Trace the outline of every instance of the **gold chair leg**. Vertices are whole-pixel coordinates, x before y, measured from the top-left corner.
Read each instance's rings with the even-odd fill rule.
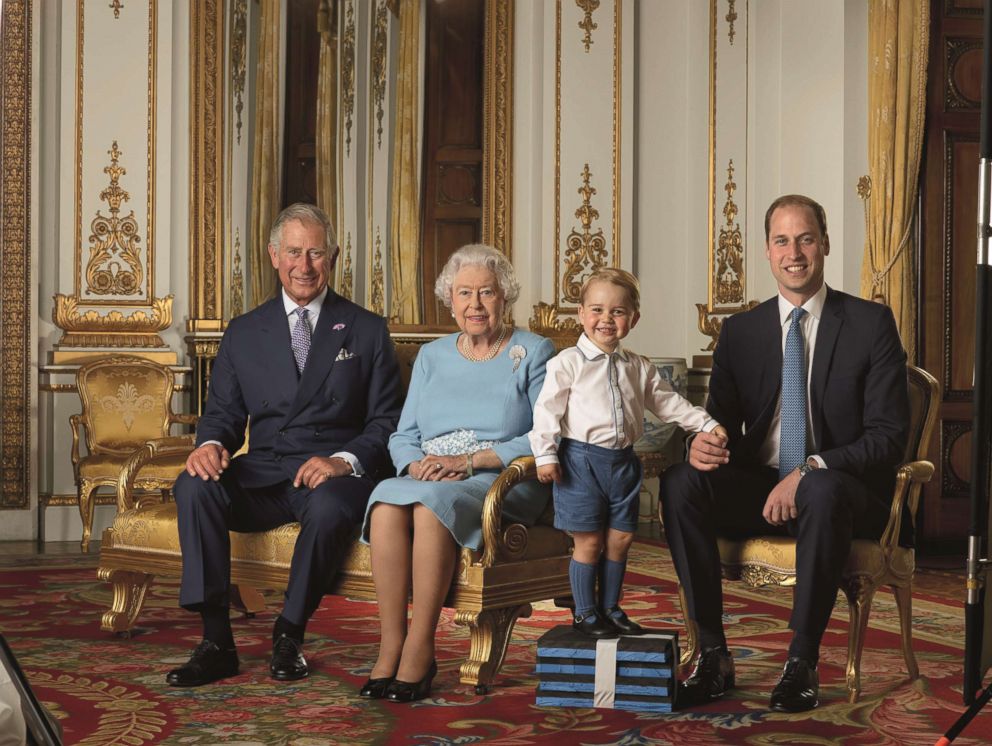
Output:
[[[871,604],[875,590],[874,584],[865,576],[857,576],[846,581],[843,586],[848,601],[850,623],[848,656],[846,672],[846,680],[849,704],[857,703],[861,690],[860,676],[861,668],[861,661]]]
[[[94,517],[94,498],[93,493],[96,487],[95,485],[85,480],[81,480],[78,486],[78,493],[79,511],[82,523],[82,536],[80,546],[83,554],[88,552]]]
[[[893,585],[892,588],[896,601],[900,624],[902,648],[904,658],[911,682],[919,677],[919,667],[912,646],[912,587],[910,583],[906,585]]]
[[[684,667],[690,665],[697,655],[698,651],[698,626],[694,620],[690,619],[687,613],[688,606],[684,588],[679,582],[678,587],[678,594],[686,631],[683,651],[680,657],[679,666]]]
[[[111,610],[104,613],[101,620],[101,629],[109,632],[129,634],[142,608],[146,593],[155,576],[148,574],[101,567],[98,571],[98,577],[102,580],[113,584],[113,597]]]
[[[474,686],[477,694],[485,694],[502,665],[516,618],[531,616],[532,608],[529,603],[516,606],[482,611],[456,610],[455,622],[460,625],[467,625],[471,632],[471,647],[469,657],[460,667],[460,682]]]
[[[231,598],[230,603],[231,607],[243,612],[247,616],[253,616],[259,612],[265,610],[266,604],[264,597],[258,590],[252,587],[244,585],[231,585]]]

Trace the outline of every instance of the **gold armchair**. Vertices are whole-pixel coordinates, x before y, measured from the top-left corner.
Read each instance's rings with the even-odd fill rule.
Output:
[[[920,368],[908,366],[910,406],[910,434],[904,463],[898,469],[888,523],[879,541],[854,540],[840,586],[848,599],[850,620],[846,682],[849,702],[856,702],[861,691],[860,664],[872,599],[877,589],[886,585],[892,587],[899,614],[903,655],[911,681],[920,675],[912,646],[912,580],[915,569],[915,553],[913,547],[902,547],[898,543],[903,510],[910,511],[914,524],[922,485],[930,480],[934,472],[933,463],[924,460],[936,422],[939,399],[939,385],[935,378]],[[761,536],[738,541],[719,538],[718,542],[724,578],[741,581],[753,587],[772,585],[793,587],[796,582],[796,541],[791,537]],[[678,591],[687,631],[686,648],[680,662],[684,665],[693,660],[698,650],[698,628],[685,614],[687,606],[684,591],[680,583]]]
[[[134,356],[115,356],[95,360],[80,367],[75,378],[82,405],[82,413],[70,417],[72,432],[71,456],[83,528],[81,546],[83,552],[88,551],[94,515],[94,491],[100,487],[116,488],[121,469],[134,451],[150,440],[168,436],[173,424],[196,424],[196,415],[173,414],[171,404],[174,387],[172,371],[163,365]],[[185,463],[178,457],[150,464],[135,478],[135,487],[144,490],[169,490]],[[84,433],[88,455],[80,456],[80,430]]]

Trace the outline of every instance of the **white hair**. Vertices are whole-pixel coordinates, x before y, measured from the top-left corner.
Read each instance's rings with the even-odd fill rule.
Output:
[[[504,296],[506,305],[511,305],[519,298],[520,284],[516,278],[514,268],[505,255],[494,248],[483,244],[470,244],[460,248],[449,257],[437,279],[435,286],[435,295],[446,307],[451,308],[452,302],[452,293],[454,278],[461,269],[473,266],[484,267],[493,273]]]

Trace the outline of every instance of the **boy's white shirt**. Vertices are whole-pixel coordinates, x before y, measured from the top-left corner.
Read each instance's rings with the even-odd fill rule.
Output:
[[[695,406],[671,389],[648,359],[626,350],[620,344],[612,355],[603,352],[583,333],[575,346],[565,349],[547,363],[545,381],[535,406],[532,431],[528,435],[537,466],[558,463],[557,442],[562,437],[610,449],[620,449],[634,444],[643,434],[644,409],[652,411],[662,422],[673,422],[690,432],[709,432],[719,424],[702,408]],[[611,356],[615,364],[616,380],[611,382]]]

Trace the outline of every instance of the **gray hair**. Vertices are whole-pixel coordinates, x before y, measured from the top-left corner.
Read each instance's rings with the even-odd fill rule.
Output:
[[[483,244],[470,244],[460,248],[449,257],[437,279],[435,286],[435,295],[449,310],[452,305],[452,294],[454,278],[461,269],[474,266],[483,267],[494,273],[507,305],[511,305],[519,298],[520,284],[516,278],[514,268],[505,255],[494,248]]]
[[[305,224],[317,225],[323,228],[325,237],[324,246],[328,254],[328,259],[333,259],[338,251],[334,229],[325,211],[315,205],[299,202],[290,205],[281,211],[273,223],[270,231],[269,242],[277,251],[281,248],[283,227],[290,221],[297,220]]]

